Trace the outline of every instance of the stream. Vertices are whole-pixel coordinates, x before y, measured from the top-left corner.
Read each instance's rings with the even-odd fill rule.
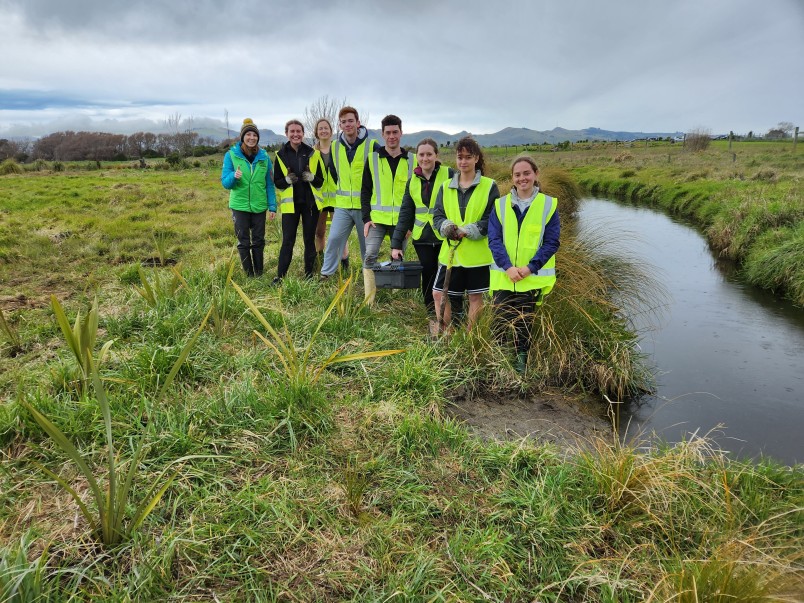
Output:
[[[656,393],[622,403],[620,410],[620,433],[625,438],[641,437],[655,432],[663,441],[678,442],[692,434],[705,435],[734,457],[755,459],[765,455],[786,464],[804,463],[804,309],[740,281],[733,266],[716,258],[701,234],[693,226],[661,212],[608,200],[583,199],[578,217],[581,234],[604,228],[626,256],[637,258],[668,290],[658,313],[640,312],[628,317],[639,334],[640,346],[656,376]]]

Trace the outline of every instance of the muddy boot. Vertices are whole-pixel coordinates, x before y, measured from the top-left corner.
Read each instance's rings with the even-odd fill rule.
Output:
[[[365,298],[364,301],[367,306],[373,306],[376,293],[376,285],[374,271],[370,269],[363,269]]]
[[[518,352],[516,358],[515,368],[516,372],[520,375],[524,375],[526,371],[527,364],[528,354],[527,352]]]

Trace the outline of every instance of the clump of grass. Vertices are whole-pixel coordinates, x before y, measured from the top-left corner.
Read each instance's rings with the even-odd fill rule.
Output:
[[[579,203],[583,193],[575,178],[567,171],[563,169],[550,167],[540,168],[540,190],[549,195],[558,198],[560,216],[568,218],[578,212]]]
[[[9,158],[0,163],[0,175],[19,174],[24,173],[24,169],[13,159]]]
[[[9,323],[6,318],[4,312],[0,308],[0,333],[5,343],[2,351],[9,356],[14,357],[23,351],[23,345],[17,327]]]
[[[0,548],[0,601],[7,603],[31,603],[48,600],[45,594],[47,553],[43,552],[33,561],[28,561],[28,556],[32,538],[28,535],[23,535],[20,539],[18,544]]]
[[[149,280],[145,272],[141,266],[138,267],[138,271],[141,287],[135,285],[133,288],[146,302],[150,307],[154,308],[163,301],[172,299],[182,287],[188,287],[187,283],[181,273],[181,265],[169,267],[172,274],[165,277],[157,272],[154,273],[152,282]]]

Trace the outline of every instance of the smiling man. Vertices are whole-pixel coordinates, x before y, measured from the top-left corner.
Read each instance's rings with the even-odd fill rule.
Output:
[[[377,143],[369,137],[367,129],[360,125],[358,112],[354,107],[346,106],[339,111],[339,126],[342,132],[332,146],[332,156],[338,178],[334,211],[326,246],[321,274],[321,278],[328,278],[334,274],[338,266],[344,246],[353,227],[357,228],[361,254],[361,258],[365,261],[366,248],[360,204],[362,177],[364,166],[369,155]]]
[[[385,237],[391,238],[398,220],[398,216],[407,183],[413,173],[416,163],[415,156],[401,147],[402,129],[401,119],[395,115],[388,115],[382,119],[382,135],[385,145],[377,147],[370,155],[364,168],[361,191],[361,207],[366,249],[364,264],[364,276],[365,298],[368,305],[373,303],[376,290],[374,274],[371,268],[376,263],[382,242]]]

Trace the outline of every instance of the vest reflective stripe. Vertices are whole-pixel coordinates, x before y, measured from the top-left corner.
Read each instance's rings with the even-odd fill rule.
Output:
[[[324,178],[324,182],[320,188],[312,188],[314,197],[319,210],[325,207],[333,206],[336,195],[337,186],[325,164],[322,156],[320,150],[314,149],[310,159],[310,170],[314,175],[320,166]]]
[[[546,224],[557,209],[557,200],[542,193],[537,194],[520,226],[511,203],[511,193],[495,201],[495,212],[500,222],[503,242],[512,264],[516,266],[524,265],[531,260],[542,245]],[[554,254],[538,272],[514,283],[503,269],[494,263],[490,267],[490,291],[503,290],[521,292],[542,289],[542,294],[536,304],[541,304],[544,298],[554,287],[556,279],[555,260]]]
[[[371,153],[369,168],[372,176],[373,186],[371,202],[371,220],[378,224],[393,225],[397,223],[399,210],[404,194],[405,186],[412,176],[416,161],[414,156],[410,152],[406,158],[400,159],[393,177],[391,177],[390,165],[387,159],[379,157],[379,153],[375,151]],[[407,166],[407,172],[402,169],[403,160]]]
[[[356,149],[353,160],[349,163],[345,147],[339,140],[332,144],[336,172],[338,176],[338,183],[336,191],[335,206],[347,209],[359,209],[362,183],[363,168],[368,158],[369,152],[374,149],[375,140],[366,138]],[[341,170],[342,164],[349,169]],[[360,160],[361,154],[362,145],[362,160]]]
[[[464,217],[461,216],[458,198],[458,190],[449,186],[451,181],[445,181],[442,187],[442,200],[446,218],[459,226],[476,222],[481,219],[488,203],[489,194],[494,181],[487,177],[481,177],[479,184],[473,189],[466,208]],[[454,256],[453,265],[463,267],[477,267],[490,265],[493,261],[487,238],[487,236],[477,240],[471,240],[466,237],[457,248]],[[448,243],[446,239],[442,244],[438,259],[441,264],[447,265],[449,250]]]
[[[436,175],[431,193],[430,203],[429,207],[424,204],[422,197],[422,179],[418,177],[413,177],[410,179],[409,192],[415,206],[414,226],[412,230],[412,238],[414,241],[420,239],[426,224],[432,224],[435,205],[435,197],[438,190],[445,180],[449,180],[449,167],[442,165]]]
[[[289,185],[287,188],[283,189],[276,188],[278,200],[279,200],[279,212],[282,214],[288,214],[295,213],[295,206],[293,200],[293,185]],[[277,152],[275,156],[278,168],[281,174],[285,177],[288,175],[288,170]]]
[[[257,213],[267,210],[266,176],[268,178],[268,158],[258,160],[253,163],[237,155],[231,148],[229,152],[235,172],[240,167],[242,173],[241,180],[247,186],[238,186],[229,191],[229,207],[236,210]]]

